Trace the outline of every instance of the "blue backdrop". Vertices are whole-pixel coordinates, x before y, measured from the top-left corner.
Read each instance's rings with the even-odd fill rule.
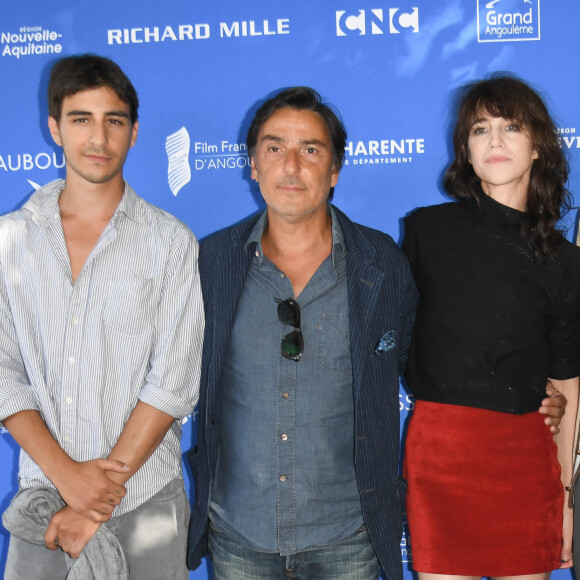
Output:
[[[53,144],[47,126],[46,88],[50,67],[58,56],[90,51],[116,60],[129,76],[140,94],[140,132],[136,147],[129,154],[124,175],[141,196],[181,218],[200,238],[263,207],[258,190],[249,177],[249,164],[244,145],[247,128],[257,106],[267,96],[289,85],[311,85],[340,110],[348,130],[346,160],[335,195],[335,203],[354,220],[387,232],[399,240],[401,217],[417,206],[444,202],[439,178],[450,157],[450,100],[456,87],[495,71],[511,71],[533,84],[544,95],[555,118],[572,166],[570,188],[574,193],[579,187],[578,79],[576,61],[580,52],[580,2],[571,0],[469,0],[328,0],[324,2],[255,0],[163,0],[102,0],[98,3],[81,0],[2,2],[0,29],[0,214],[18,208],[38,186],[65,174],[62,150]],[[5,508],[16,489],[17,447],[7,432],[0,436],[0,510]],[[405,534],[400,545],[406,575],[410,577],[411,546]],[[414,403],[402,389],[399,402],[402,425]],[[184,425],[183,449],[191,447],[195,414]],[[8,537],[4,529],[0,535],[0,570],[4,567]],[[573,237],[575,213],[563,220]],[[191,578],[207,578],[205,567],[192,574]],[[558,572],[556,578],[569,578],[569,572]]]

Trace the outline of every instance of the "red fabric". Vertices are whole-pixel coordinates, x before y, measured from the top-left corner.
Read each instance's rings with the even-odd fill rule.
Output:
[[[407,507],[413,564],[415,571],[457,575],[500,576],[539,573],[551,571],[560,565],[563,495],[556,445],[540,413],[516,415],[460,406],[417,401],[408,429],[405,454],[405,476],[408,481]]]

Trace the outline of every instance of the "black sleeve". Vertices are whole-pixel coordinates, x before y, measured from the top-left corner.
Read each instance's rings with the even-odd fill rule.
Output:
[[[551,378],[563,380],[579,376],[580,372],[580,250],[574,247],[569,247],[568,249],[573,250],[566,266],[560,291],[552,306],[548,318],[547,337],[549,352],[549,370]]]

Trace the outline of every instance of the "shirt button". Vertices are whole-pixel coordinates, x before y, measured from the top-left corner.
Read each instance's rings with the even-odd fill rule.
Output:
[[[287,441],[288,437],[288,435],[286,434],[282,434],[281,436],[281,440],[286,441]]]
[[[279,478],[279,479],[281,482],[285,482],[287,479],[288,478],[284,475],[281,475]]]
[[[74,325],[78,324],[78,318],[77,316],[73,316],[72,320],[72,324]]]
[[[67,442],[69,442],[71,438],[70,435],[65,435],[64,440]]]
[[[258,257],[260,256],[260,253],[257,249],[255,252],[255,256]]]
[[[74,364],[75,362],[75,358],[71,356],[68,360],[70,364]]]
[[[289,394],[288,392],[284,392],[282,395],[282,396],[284,399],[288,399],[289,398]]]
[[[283,278],[285,278],[285,275],[282,273],[280,273],[280,277]]]
[[[66,397],[65,401],[66,401],[67,404],[71,404],[72,402],[72,398],[70,397]]]

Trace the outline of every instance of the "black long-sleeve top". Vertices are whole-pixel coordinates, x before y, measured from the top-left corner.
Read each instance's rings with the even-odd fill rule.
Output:
[[[405,219],[405,234],[403,249],[408,257],[421,295],[407,372],[407,383],[417,399],[521,414],[537,410],[545,394],[546,378],[567,379],[580,375],[580,249],[565,240],[555,259],[536,260],[521,234],[524,213],[500,204],[482,193],[478,200],[471,199],[418,209]]]

